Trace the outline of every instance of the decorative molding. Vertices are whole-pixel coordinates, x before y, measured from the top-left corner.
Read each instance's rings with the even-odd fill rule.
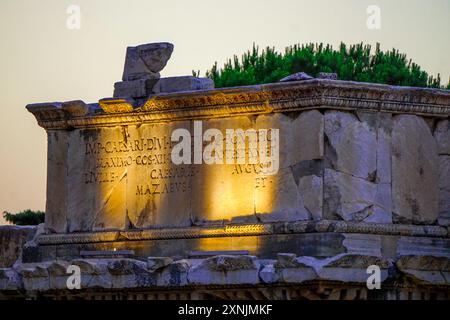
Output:
[[[133,102],[130,100],[123,98],[106,98],[100,100],[99,103],[100,108],[106,113],[123,113],[132,112],[134,108],[133,106]]]
[[[112,231],[85,233],[55,234],[40,235],[37,240],[40,245],[107,242],[120,241],[148,240],[181,239],[239,236],[256,236],[276,234],[290,234],[323,232],[352,233],[408,236],[421,237],[444,238],[449,236],[446,228],[437,226],[398,225],[390,224],[366,223],[358,223],[341,221],[323,220],[318,222],[310,221],[288,222],[282,223],[248,224],[221,226],[155,229],[151,229],[120,231]]]
[[[408,113],[437,117],[450,117],[450,90],[394,86],[324,79],[314,79],[310,80],[259,85],[154,95],[145,101],[139,106],[134,106],[132,100],[109,98],[100,100],[99,105],[104,110],[84,116],[72,115],[61,111],[61,103],[53,103],[28,105],[27,109],[35,115],[40,125],[47,129],[60,129],[163,122],[193,119],[224,117],[239,115],[297,111],[318,108],[326,108],[342,110],[363,110],[375,112]]]

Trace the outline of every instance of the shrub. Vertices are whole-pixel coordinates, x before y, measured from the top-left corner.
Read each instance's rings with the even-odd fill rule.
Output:
[[[18,225],[37,225],[44,222],[45,214],[44,212],[40,211],[33,211],[29,209],[13,214],[6,211],[3,212],[3,216],[5,220],[13,224]]]

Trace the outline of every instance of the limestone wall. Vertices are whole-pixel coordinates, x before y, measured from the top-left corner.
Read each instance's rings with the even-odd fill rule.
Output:
[[[0,226],[0,268],[5,268],[13,266],[16,261],[20,258],[22,253],[22,249],[27,240],[31,240],[34,235],[36,231],[36,227],[32,226],[18,227],[20,226]]]
[[[121,230],[158,227],[186,227],[198,225],[224,223],[255,223],[280,221],[329,220],[391,224],[449,225],[450,209],[450,92],[441,90],[404,88],[339,81],[314,79],[305,81],[228,89],[154,95],[141,104],[120,98],[100,100],[99,104],[87,105],[80,101],[63,103],[40,104],[27,106],[48,133],[48,168],[46,222],[47,231],[59,233],[116,229]],[[223,132],[227,129],[279,129],[280,145],[280,168],[276,175],[261,175],[261,168],[253,164],[207,164],[175,165],[171,160],[171,135],[174,129],[184,128],[193,133],[196,121],[202,121],[202,132],[214,128]]]

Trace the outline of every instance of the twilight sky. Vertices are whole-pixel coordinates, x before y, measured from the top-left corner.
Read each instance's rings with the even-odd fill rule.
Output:
[[[94,102],[101,98],[112,96],[113,83],[121,79],[126,46],[167,40],[175,45],[174,52],[161,76],[190,75],[193,69],[204,72],[217,60],[220,66],[228,58],[250,49],[253,42],[263,47],[269,45],[281,50],[292,43],[321,42],[337,45],[342,41],[349,44],[363,42],[373,44],[380,42],[383,49],[396,48],[405,53],[430,74],[435,76],[439,73],[446,84],[450,75],[450,0],[248,0],[163,0],[0,0],[0,38],[2,46],[0,52],[0,90],[2,102],[0,109],[0,165],[3,169],[0,185],[0,214],[4,210],[15,212],[28,208],[44,210],[46,179],[46,135],[44,129],[38,127],[33,116],[25,110],[25,105],[32,102],[80,100]],[[381,10],[381,30],[369,30],[366,25],[367,16],[366,10],[369,5],[377,5]],[[70,5],[77,5],[81,11],[81,29],[69,30],[66,25],[69,15],[66,11]]]

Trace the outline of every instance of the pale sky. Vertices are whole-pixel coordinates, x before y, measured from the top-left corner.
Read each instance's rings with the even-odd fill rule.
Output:
[[[95,102],[104,97],[112,96],[113,84],[121,79],[126,46],[152,42],[167,41],[173,43],[176,48],[161,76],[190,75],[192,70],[200,70],[203,75],[217,60],[220,65],[235,54],[239,55],[251,47],[253,42],[263,47],[270,45],[281,51],[286,46],[298,43],[321,42],[337,45],[342,41],[348,44],[363,42],[373,44],[380,42],[383,49],[396,48],[405,53],[430,74],[436,76],[439,72],[446,85],[450,74],[450,0],[320,0],[191,0],[187,1],[175,0],[1,0],[0,5],[0,38],[2,46],[0,52],[0,89],[2,104],[0,108],[0,165],[3,169],[0,185],[0,214],[4,210],[15,212],[29,208],[44,211],[46,180],[46,133],[25,108],[27,103],[81,99],[87,102]],[[368,17],[366,10],[369,5],[378,5],[381,10],[381,30],[369,30],[365,24]],[[72,31],[66,27],[67,9],[70,5],[78,5],[81,11],[81,29]]]

